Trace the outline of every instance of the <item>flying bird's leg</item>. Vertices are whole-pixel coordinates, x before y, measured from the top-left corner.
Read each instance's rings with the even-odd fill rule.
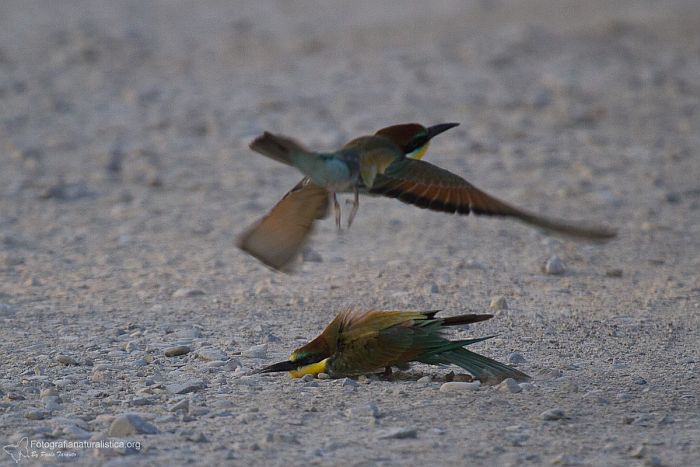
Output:
[[[353,191],[354,193],[354,199],[353,201],[347,200],[348,203],[352,204],[352,208],[349,215],[348,219],[347,228],[349,229],[353,221],[359,207],[359,191],[357,187],[355,187]]]
[[[335,218],[335,222],[337,226],[338,231],[342,230],[341,229],[341,214],[340,205],[337,199],[336,193],[334,191],[332,195],[334,208]]]

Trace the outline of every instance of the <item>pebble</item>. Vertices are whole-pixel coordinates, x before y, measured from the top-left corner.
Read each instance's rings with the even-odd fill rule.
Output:
[[[183,412],[188,412],[189,410],[190,403],[189,399],[183,399],[169,407],[168,410],[172,412],[182,411]]]
[[[513,352],[508,355],[508,362],[512,364],[518,364],[525,363],[526,361],[525,357],[519,352]]]
[[[139,415],[132,413],[127,413],[115,417],[110,426],[107,432],[107,436],[118,437],[127,437],[136,434],[154,434],[158,433],[157,427],[151,423],[145,420]]]
[[[639,445],[630,452],[630,456],[634,458],[640,459],[644,457],[646,455],[647,451],[646,446],[642,445]]]
[[[202,380],[193,380],[183,383],[176,383],[167,385],[166,388],[167,391],[173,394],[184,394],[197,391],[206,387],[206,383]]]
[[[14,308],[9,304],[1,302],[0,303],[0,317],[7,317],[14,316],[16,312]]]
[[[523,390],[518,383],[512,378],[507,378],[495,387],[501,392],[508,393],[519,393]]]
[[[546,421],[554,421],[563,419],[568,418],[563,410],[558,408],[554,408],[546,410],[539,415],[540,418]]]
[[[44,407],[46,411],[51,412],[58,410],[61,406],[62,401],[59,396],[49,396],[42,399],[44,403]]]
[[[452,381],[461,382],[470,382],[474,381],[473,376],[465,373],[455,374],[454,371],[450,371],[449,373],[445,374],[444,378],[445,382],[454,382]]]
[[[330,375],[327,373],[322,372],[317,374],[317,378],[322,380],[326,380],[330,379]]]
[[[314,380],[315,379],[314,375],[310,374],[305,374],[301,379],[302,382],[310,382]]]
[[[317,252],[311,248],[307,248],[303,250],[302,255],[302,261],[305,262],[312,262],[319,263],[323,262],[322,256]]]
[[[207,368],[219,368],[227,365],[229,363],[226,361],[218,360],[214,360],[206,363]],[[235,366],[233,369],[235,370]]]
[[[64,365],[79,365],[79,364],[74,358],[67,355],[61,354],[60,354],[55,357],[56,361]]]
[[[417,437],[417,428],[396,427],[382,430],[376,435],[380,439],[413,439]]]
[[[432,283],[429,287],[429,292],[432,294],[438,294],[440,291],[439,287],[436,283]]]
[[[59,394],[54,387],[50,387],[48,388],[42,389],[40,393],[40,397],[44,398],[47,397],[58,396]]]
[[[184,355],[190,352],[191,352],[191,348],[188,346],[182,345],[178,345],[180,346],[175,346],[167,348],[164,352],[165,356],[170,357],[172,357]]]
[[[200,359],[210,362],[215,361],[225,361],[228,359],[228,355],[223,351],[219,349],[211,347],[208,347],[200,349],[196,352],[196,356]]]
[[[377,418],[381,417],[380,411],[377,405],[371,402],[367,404],[363,404],[352,407],[345,410],[345,414],[348,418],[367,417]]]
[[[356,381],[350,378],[344,378],[343,380],[342,378],[340,385],[343,387],[357,388],[359,385]]]
[[[503,310],[508,309],[508,307],[506,299],[504,296],[497,296],[493,298],[492,299],[489,306],[489,307],[494,310]]]
[[[451,393],[457,393],[461,392],[474,391],[478,390],[481,384],[480,381],[465,382],[453,381],[451,382],[447,382],[442,384],[440,388],[440,392]]]
[[[623,276],[623,270],[618,268],[613,268],[615,269],[607,269],[605,273],[606,277],[615,278],[619,278]]]
[[[242,356],[250,358],[256,358],[261,359],[266,358],[267,354],[267,348],[268,348],[267,344],[258,344],[260,345],[255,345],[246,350],[241,352]]]
[[[187,298],[205,295],[205,292],[199,289],[191,288],[181,288],[172,293],[172,298]]]
[[[565,266],[561,259],[556,255],[552,255],[546,262],[543,267],[543,272],[548,275],[559,275],[563,274],[566,270]]]
[[[428,384],[432,382],[432,377],[429,375],[427,375],[422,377],[417,380],[417,383],[426,384]]]
[[[25,412],[24,416],[26,419],[33,420],[42,420],[45,418],[45,414],[43,410],[37,410],[39,409],[35,410],[32,410]]]

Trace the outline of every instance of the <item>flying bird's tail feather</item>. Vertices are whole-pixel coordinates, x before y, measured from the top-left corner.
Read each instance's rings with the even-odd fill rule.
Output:
[[[306,149],[298,143],[292,139],[267,132],[265,132],[250,144],[251,149],[270,158],[287,165],[293,165],[292,159],[294,154],[309,153]]]

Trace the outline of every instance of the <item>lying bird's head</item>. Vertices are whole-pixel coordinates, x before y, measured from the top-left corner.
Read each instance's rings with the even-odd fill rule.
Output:
[[[327,373],[330,353],[323,334],[312,341],[296,350],[291,354],[288,361],[279,362],[256,371],[255,374],[288,371],[293,378],[300,378],[307,374],[316,375],[319,373]]]

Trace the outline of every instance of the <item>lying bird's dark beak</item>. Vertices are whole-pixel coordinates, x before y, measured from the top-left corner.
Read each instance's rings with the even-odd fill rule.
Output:
[[[296,362],[288,361],[283,361],[285,362],[280,362],[263,368],[255,371],[251,374],[256,374],[276,372],[290,371],[298,369],[298,365]]]
[[[427,128],[428,136],[429,140],[438,135],[446,131],[459,125],[459,123],[441,123],[443,124],[438,124]]]

